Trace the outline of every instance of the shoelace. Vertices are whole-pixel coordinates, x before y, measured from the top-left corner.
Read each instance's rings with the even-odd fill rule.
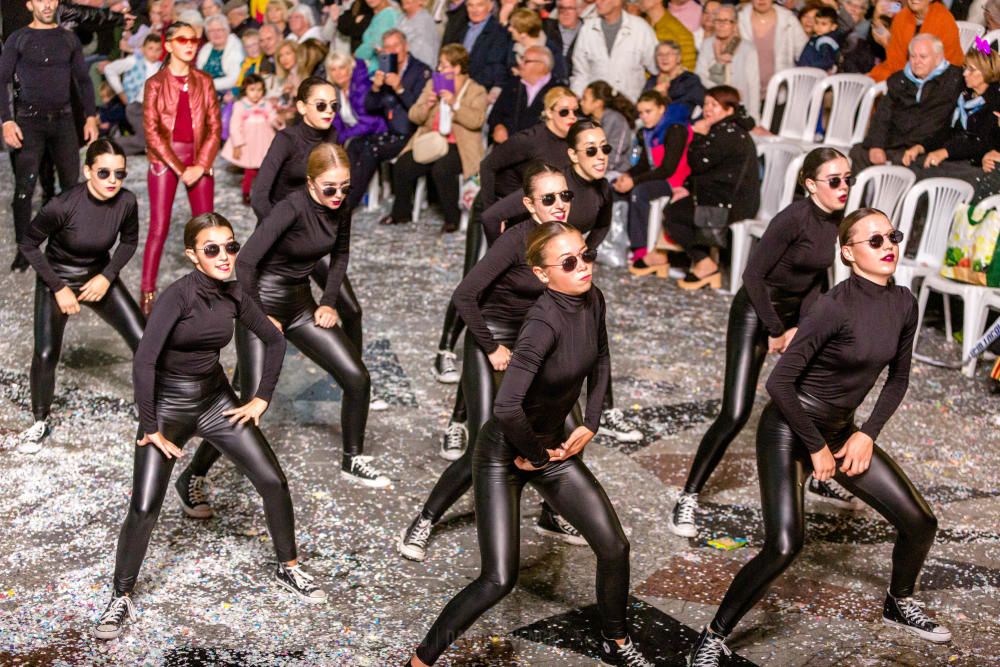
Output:
[[[379,474],[369,463],[370,457],[362,457],[354,457],[352,461],[352,467],[355,473],[370,479],[378,478]]]
[[[28,441],[35,441],[42,437],[45,431],[46,426],[45,422],[37,422],[22,433],[22,439]]]
[[[461,424],[450,424],[446,431],[445,450],[459,450],[463,448],[464,434],[464,430]]]
[[[109,606],[99,619],[99,625],[109,623],[116,625],[121,625],[126,615],[130,620],[134,621],[136,616],[135,609],[130,597],[125,595],[119,597],[113,598]]]
[[[731,656],[732,652],[725,644],[723,638],[711,634],[707,634],[704,642],[699,649],[693,660],[691,667],[717,667],[720,660],[720,654],[723,653],[727,656]]]
[[[695,524],[695,513],[697,506],[697,501],[690,496],[684,495],[678,499],[677,504],[675,524]]]
[[[618,646],[618,656],[624,660],[625,667],[651,667],[651,663],[646,660],[630,640],[626,644]]]
[[[579,536],[581,535],[577,529],[559,514],[554,514],[554,521],[561,531],[572,536]]]
[[[418,520],[411,533],[408,540],[409,543],[417,545],[421,548],[425,547],[431,533],[432,525],[431,521],[422,518]]]
[[[453,352],[442,350],[437,353],[442,359],[441,370],[442,374],[447,373],[456,372],[457,370],[454,363],[457,355]]]
[[[293,580],[298,589],[308,592],[316,588],[313,583],[314,577],[303,570],[300,566],[292,567],[284,566],[284,569]]]
[[[620,409],[615,408],[608,410],[605,414],[605,423],[616,430],[624,431],[628,431],[632,430],[631,425],[625,420],[624,415]]]
[[[928,627],[936,625],[924,612],[922,608],[924,604],[910,598],[895,598],[896,603],[908,623],[922,627]]]
[[[205,491],[206,478],[202,476],[191,476],[189,484],[188,495],[192,505],[207,504],[208,497]]]

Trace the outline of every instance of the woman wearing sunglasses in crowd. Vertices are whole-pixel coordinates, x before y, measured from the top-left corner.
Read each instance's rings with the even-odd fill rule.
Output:
[[[698,535],[695,519],[699,495],[730,445],[746,424],[752,411],[759,376],[767,354],[782,354],[796,335],[798,323],[818,297],[828,270],[833,263],[838,229],[853,179],[847,158],[833,148],[816,148],[805,156],[798,181],[807,194],[778,213],[769,224],[760,242],[755,245],[743,275],[743,284],[732,302],[727,329],[724,385],[721,412],[701,440],[683,490],[672,510],[669,527],[677,536],[691,537]],[[810,480],[810,493],[844,507],[856,507],[853,497],[834,483]]]
[[[237,261],[237,275],[246,293],[295,347],[330,375],[342,389],[341,424],[343,438],[342,477],[373,488],[383,488],[391,482],[371,465],[371,457],[363,455],[371,387],[370,377],[359,352],[337,322],[336,300],[345,279],[349,260],[351,212],[345,204],[350,187],[350,161],[340,145],[322,143],[313,149],[307,159],[307,184],[276,205],[250,236]],[[187,514],[195,518],[207,518],[213,513],[202,490],[205,476],[220,454],[207,441],[200,446],[188,467],[175,484]],[[248,399],[265,371],[266,347],[259,336],[241,326],[237,330],[237,348],[240,372],[238,381],[243,399]],[[325,257],[330,264],[319,305],[314,301],[309,280],[317,262]]]
[[[156,283],[162,251],[168,235],[175,193],[180,182],[186,186],[192,217],[214,209],[214,180],[212,165],[221,145],[221,117],[212,77],[194,68],[199,41],[194,28],[187,23],[174,22],[165,30],[164,43],[167,56],[163,68],[145,83],[144,123],[149,161],[148,183],[150,204],[150,223],[143,258],[140,307],[148,318],[156,297]]]
[[[133,381],[140,422],[136,441],[132,491],[127,515],[118,540],[112,598],[93,631],[99,639],[113,639],[120,635],[126,622],[137,620],[131,595],[168,487],[172,468],[187,440],[198,435],[226,454],[243,474],[248,477],[262,497],[267,525],[278,559],[274,580],[307,603],[321,603],[327,596],[298,562],[294,532],[294,514],[287,481],[271,448],[257,426],[267,408],[279,375],[285,350],[285,339],[239,283],[229,282],[240,247],[227,220],[214,212],[191,218],[184,230],[185,254],[195,268],[163,291],[133,360]],[[232,340],[235,319],[265,342],[264,370],[250,400],[241,406],[219,363],[220,350]]]
[[[122,188],[126,173],[126,158],[121,148],[109,139],[98,139],[87,148],[84,169],[85,182],[73,187],[51,200],[33,220],[18,248],[36,271],[34,326],[34,348],[30,376],[31,399],[34,424],[19,436],[18,452],[36,453],[49,433],[48,419],[55,387],[56,369],[60,357],[64,330],[69,317],[80,313],[82,303],[91,308],[119,333],[134,353],[140,341],[145,321],[135,302],[117,276],[137,250],[139,232],[138,211],[135,194]],[[47,240],[45,252],[39,247]]]
[[[616,513],[600,484],[578,455],[595,435],[606,390],[611,380],[604,297],[591,283],[594,256],[579,231],[562,222],[545,222],[527,234],[526,262],[546,288],[527,314],[496,397],[493,419],[487,422],[478,436],[473,457],[477,526],[482,565],[480,575],[447,604],[407,664],[415,666],[430,665],[483,614],[515,588],[519,566],[519,506],[522,489],[529,483],[583,534],[597,556],[596,592],[602,627],[601,657],[607,662],[635,667],[651,666],[628,637],[626,616],[629,582],[629,544]],[[565,437],[564,422],[578,400],[585,378],[588,392],[584,424]]]
[[[880,210],[858,209],[839,223],[840,259],[852,268],[852,276],[821,297],[801,322],[798,332],[766,382],[772,401],[764,408],[757,433],[757,457],[765,535],[763,549],[737,573],[715,616],[692,650],[689,664],[705,667],[718,666],[726,637],[796,557],[804,542],[803,477],[810,472],[819,480],[835,478],[889,521],[899,531],[892,553],[892,572],[882,611],[883,622],[935,643],[949,642],[952,633],[926,615],[913,597],[915,583],[936,535],[937,521],[931,509],[896,462],[873,442],[903,400],[908,384],[913,340],[917,322],[917,301],[907,288],[894,286],[891,280],[900,256],[903,236]],[[889,372],[870,416],[857,428],[854,414],[886,367]]]
[[[496,387],[509,362],[517,335],[528,311],[544,290],[544,286],[532,272],[525,258],[528,236],[541,222],[551,220],[566,222],[572,215],[572,196],[562,172],[554,166],[536,160],[526,168],[521,207],[530,215],[530,221],[515,226],[497,240],[457,287],[452,299],[468,329],[465,340],[461,390],[468,413],[468,425],[458,424],[467,434],[470,445],[442,474],[420,512],[401,534],[398,544],[399,553],[410,560],[423,561],[432,527],[471,486],[473,447],[480,429],[491,416]],[[582,546],[585,542],[576,530],[545,505],[538,523],[539,531]],[[583,422],[577,414],[573,428]]]

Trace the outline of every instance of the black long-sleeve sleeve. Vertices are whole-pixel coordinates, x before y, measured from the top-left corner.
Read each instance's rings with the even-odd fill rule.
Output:
[[[284,130],[274,137],[256,176],[251,191],[251,206],[259,221],[264,220],[270,213],[276,201],[273,197],[275,183],[286,162],[292,157],[291,142]]]
[[[514,133],[502,144],[496,146],[482,161],[480,165],[481,198],[484,210],[488,208],[500,198],[518,189],[522,184],[519,169],[533,159],[539,159],[560,169],[564,169],[570,166],[566,141],[554,135],[543,122],[522,131]]]
[[[237,278],[247,295],[251,297],[260,309],[264,309],[259,294],[259,278],[261,271],[260,264],[278,240],[296,222],[296,210],[291,202],[283,201],[273,208],[255,229],[242,247],[237,257]]]
[[[238,320],[265,344],[265,354],[261,378],[254,396],[270,403],[279,378],[287,345],[283,333],[276,328],[248,294],[239,289],[239,301]]]
[[[346,276],[349,262],[351,221],[350,212],[337,225],[336,239],[330,255],[330,267],[323,293],[319,303],[334,309],[341,286]]]
[[[640,169],[630,170],[630,174],[636,184],[653,180],[665,180],[671,176],[677,168],[687,146],[688,127],[677,124],[668,128],[664,140],[664,155],[660,165],[649,169],[648,160],[639,163],[647,166],[645,170]]]
[[[5,43],[0,58],[0,118],[4,123],[13,119],[11,104],[7,86],[13,84],[15,75],[20,86],[19,103],[31,106],[41,111],[60,111],[69,107],[71,82],[76,83],[85,115],[89,117],[96,115],[95,96],[80,42],[74,33],[59,27],[48,29],[26,27],[14,32]]]
[[[337,133],[334,125],[325,131],[310,127],[303,120],[296,124],[281,130],[274,138],[262,163],[251,192],[251,206],[259,222],[266,218],[276,204],[304,186],[306,182],[306,166],[309,155],[314,148],[321,143],[337,143]]]
[[[523,203],[524,191],[519,189],[497,201],[484,211],[480,219],[486,238],[488,246],[492,246],[502,234],[502,229],[507,229],[531,216]]]
[[[134,396],[138,411],[141,428],[145,434],[155,433],[159,431],[155,398],[156,373],[158,360],[177,322],[184,316],[186,305],[184,290],[179,287],[175,289],[168,288],[161,294],[149,318],[142,338],[133,359],[133,382]],[[178,285],[179,281],[170,286]]]
[[[603,294],[597,291],[600,308],[602,314],[599,318],[597,332],[597,361],[588,377],[587,386],[587,399],[583,425],[596,434],[599,428],[601,415],[607,394],[611,384],[611,369],[610,354],[606,324],[606,320],[603,314],[606,310]]]
[[[119,242],[106,267],[101,273],[110,282],[115,280],[134,255],[138,247],[139,234],[138,208],[133,199],[120,229]]]

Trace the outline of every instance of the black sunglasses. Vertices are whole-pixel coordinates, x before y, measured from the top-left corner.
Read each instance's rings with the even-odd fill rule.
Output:
[[[841,185],[841,182],[845,182],[849,187],[855,185],[856,177],[853,175],[849,175],[845,177],[834,176],[828,179],[812,179],[814,180],[827,183],[831,188],[836,189]]]
[[[321,113],[325,112],[328,108],[333,111],[336,111],[337,107],[337,102],[335,101],[328,102],[324,101],[318,101],[316,102],[306,102],[307,106],[308,105],[314,106],[317,111]]]
[[[121,169],[112,170],[107,168],[98,168],[95,173],[99,180],[108,180],[113,173],[117,181],[124,181],[127,176],[127,170]]]
[[[555,202],[557,196],[564,203],[570,203],[575,196],[573,192],[569,190],[566,190],[558,193],[548,193],[540,195],[537,199],[545,206],[552,206]]]
[[[605,143],[600,146],[591,146],[587,147],[584,151],[585,155],[592,158],[596,156],[599,150],[606,156],[610,154],[612,150],[612,148],[610,144]]]
[[[340,186],[326,186],[321,189],[322,196],[327,197],[333,197],[339,192],[341,195],[346,196],[351,192],[351,184],[345,184]]]
[[[573,272],[578,267],[578,256],[574,255],[563,259],[561,263],[552,265],[544,265],[547,267],[554,267],[559,266],[567,273]],[[597,259],[597,251],[587,248],[579,255],[579,259],[588,264],[592,264]]]
[[[904,233],[899,230],[894,230],[886,235],[877,233],[872,235],[869,239],[849,243],[845,245],[853,245],[861,243],[868,243],[871,248],[876,249],[882,248],[886,237],[893,245],[898,245],[904,240]]]
[[[220,246],[219,244],[213,243],[206,244],[201,250],[207,258],[213,258],[219,255],[223,247],[228,255],[235,255],[240,251],[241,247],[240,243],[234,240],[232,240]]]
[[[569,116],[572,112],[573,116],[577,115],[578,110],[569,108],[562,108],[556,112],[559,116],[564,118]]]

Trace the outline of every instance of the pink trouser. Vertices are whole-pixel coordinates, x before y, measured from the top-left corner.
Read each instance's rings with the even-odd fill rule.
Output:
[[[141,289],[144,293],[155,291],[158,271],[162,253],[169,231],[173,204],[180,178],[166,165],[156,162],[150,162],[147,180],[148,184],[150,208],[150,221],[143,259]],[[212,211],[214,207],[214,177],[208,171],[192,187],[186,188],[192,217]],[[174,142],[173,149],[186,167],[194,164],[195,152],[193,143]]]

